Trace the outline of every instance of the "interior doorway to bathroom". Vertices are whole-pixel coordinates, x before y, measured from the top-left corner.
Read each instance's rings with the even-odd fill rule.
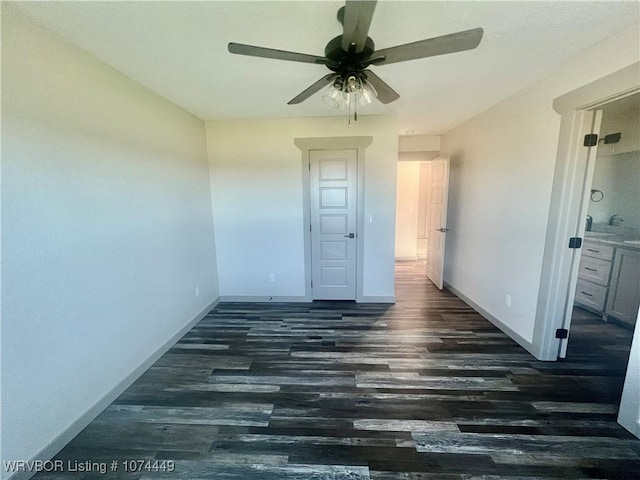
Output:
[[[640,198],[640,92],[600,106],[596,115],[597,144],[592,147],[585,185],[584,218],[584,240],[580,251],[577,277],[572,280],[576,295],[572,297],[570,288],[567,300],[572,313],[570,323],[564,327],[570,330],[568,339],[559,354],[570,366],[572,359],[582,358],[585,353],[609,374],[605,377],[593,377],[602,396],[599,401],[617,406],[620,402],[640,301]]]
[[[611,323],[623,328],[613,335],[623,335],[627,329],[631,338],[640,304],[640,207],[640,115],[640,93],[611,102],[601,107],[601,118],[597,145],[593,147],[591,171],[592,175],[586,177],[590,185],[585,185],[587,191],[584,240],[580,253],[578,274],[575,280],[574,313],[572,317],[571,331],[572,337],[581,323],[573,323],[573,317],[583,320],[591,315],[605,323]],[[572,345],[571,336],[568,343],[569,353]]]

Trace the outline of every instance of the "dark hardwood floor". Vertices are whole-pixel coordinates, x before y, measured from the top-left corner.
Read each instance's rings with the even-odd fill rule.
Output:
[[[575,361],[590,365],[594,368],[600,370],[603,375],[607,369],[615,377],[619,379],[619,390],[611,390],[618,391],[621,395],[623,377],[627,366],[633,333],[632,328],[613,319],[605,323],[600,316],[576,306],[573,310],[571,325],[571,331],[565,364]]]
[[[55,457],[65,462],[118,462],[117,473],[41,473],[35,478],[131,478],[303,480],[382,480],[455,479],[640,478],[640,442],[615,422],[631,335],[585,315],[575,315],[568,359],[555,363],[539,362],[451,293],[439,291],[426,282],[423,262],[405,262],[397,265],[397,302],[394,306],[317,301],[312,304],[220,304]],[[151,460],[149,464],[127,464],[133,472],[125,472],[124,461]]]

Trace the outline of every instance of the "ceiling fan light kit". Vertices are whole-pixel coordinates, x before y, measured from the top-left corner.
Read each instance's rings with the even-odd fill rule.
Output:
[[[345,110],[349,110],[349,120],[351,117],[351,112],[353,111],[354,120],[357,120],[357,107],[359,103],[363,107],[369,104],[379,96],[375,88],[366,78],[365,74],[351,73],[344,76],[336,76],[335,80],[326,88],[323,97],[324,102],[333,108]]]
[[[364,107],[376,99],[385,105],[399,99],[399,94],[367,67],[378,66],[474,49],[479,45],[483,35],[483,28],[477,28],[388,48],[376,51],[373,40],[367,36],[377,1],[364,0],[347,0],[344,7],[339,8],[337,17],[343,28],[343,34],[334,38],[326,45],[324,57],[229,42],[228,49],[230,53],[250,56],[324,65],[333,72],[325,76],[310,86],[287,103],[291,105],[300,103],[324,88],[323,101],[332,107],[349,110],[349,126],[352,110],[354,121],[357,121],[357,103]]]

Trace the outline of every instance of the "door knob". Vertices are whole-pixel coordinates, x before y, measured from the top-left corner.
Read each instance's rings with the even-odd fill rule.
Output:
[[[346,238],[355,238],[355,234],[354,233],[350,233],[346,235],[343,236]]]
[[[439,228],[435,230],[438,231],[444,233],[450,230],[447,228],[441,227],[443,228]]]

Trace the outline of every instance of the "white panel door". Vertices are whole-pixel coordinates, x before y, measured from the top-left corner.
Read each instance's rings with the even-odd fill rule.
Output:
[[[571,323],[581,260],[581,249],[571,249],[572,255],[569,273],[569,287],[567,292],[564,310],[562,327],[570,332],[566,339],[560,339],[558,358],[566,358],[567,351],[570,334]],[[579,220],[575,232],[576,237],[584,238],[584,233],[586,226],[586,222],[582,219],[586,218],[590,204],[591,189],[595,167],[598,145],[587,148],[584,175],[582,197],[578,213]],[[599,134],[603,115],[603,110],[595,110],[592,115],[591,120],[587,121],[586,129],[585,133],[592,133]],[[580,135],[579,151],[584,151],[583,142],[583,135]],[[555,332],[550,333],[555,336]]]
[[[357,215],[357,149],[346,150],[310,150],[310,177],[312,272],[312,285],[313,299],[356,300],[356,263],[357,241],[356,237]]]
[[[431,173],[429,181],[429,189],[427,209],[427,226],[428,230],[427,251],[427,276],[439,289],[443,289],[443,281],[445,246],[446,233],[447,205],[449,177],[449,161],[448,157],[440,157],[431,162]]]

